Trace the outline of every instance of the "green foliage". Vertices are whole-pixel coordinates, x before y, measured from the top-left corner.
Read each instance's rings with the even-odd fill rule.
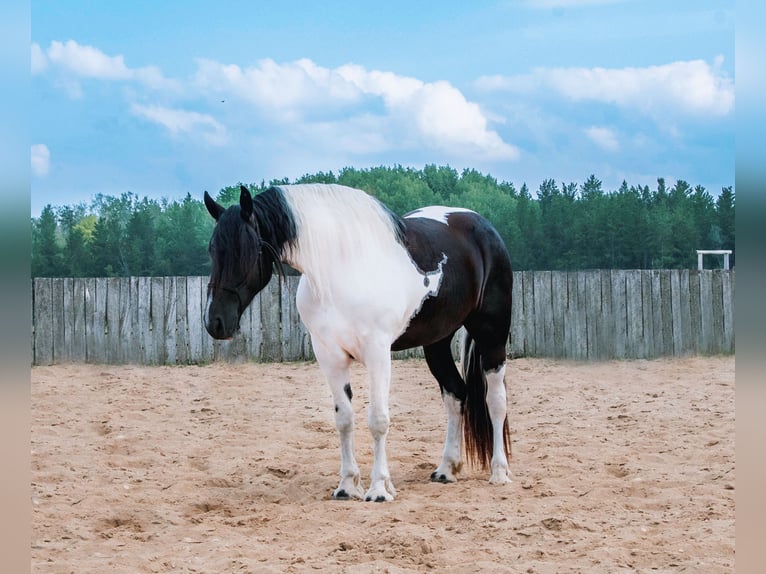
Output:
[[[208,241],[213,229],[213,222],[203,204],[199,201],[193,199],[188,193],[181,203],[172,203],[166,209],[163,217],[158,221],[157,235],[158,239],[155,253],[162,266],[165,275],[203,275],[209,272],[207,248]]]
[[[161,268],[157,259],[157,248],[158,242],[157,225],[162,216],[161,207],[155,202],[145,198],[135,206],[135,208],[128,221],[126,228],[126,263],[131,276],[150,276],[154,274],[156,269]]]
[[[655,188],[630,186],[624,181],[618,190],[605,191],[601,181],[591,174],[581,185],[545,179],[533,196],[525,182],[520,188],[469,168],[460,173],[448,166],[427,165],[421,170],[399,165],[360,169],[348,167],[338,172],[306,174],[292,183],[336,183],[366,190],[400,215],[426,205],[460,206],[475,210],[489,218],[507,244],[515,270],[537,269],[566,270],[606,268],[693,268],[696,264],[696,249],[735,249],[735,195],[732,187],[725,187],[715,200],[704,188],[679,179],[670,189],[660,177]],[[83,204],[59,208],[45,207],[38,218],[32,218],[32,276],[207,275],[210,266],[207,247],[214,223],[204,207],[201,195],[171,202],[138,197],[129,192],[117,197],[97,195],[89,207]],[[239,202],[241,182],[221,189],[214,198],[225,207]],[[245,185],[256,195],[270,186],[291,183],[287,178]]]
[[[720,239],[720,248],[733,250],[735,242],[735,201],[733,187],[729,186],[722,189],[721,193],[716,201],[716,221],[715,225]],[[734,259],[735,253],[732,253],[731,265],[734,265]]]
[[[33,276],[41,276],[54,277],[60,275],[64,270],[64,262],[63,249],[58,237],[57,218],[51,206],[47,205],[42,211],[40,217],[36,220],[32,219],[32,245],[31,272]]]

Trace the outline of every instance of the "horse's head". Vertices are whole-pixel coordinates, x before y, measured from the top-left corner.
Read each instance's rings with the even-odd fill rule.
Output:
[[[219,204],[205,191],[204,198],[205,206],[216,222],[209,246],[209,252],[212,262],[211,274],[207,292],[207,303],[204,317],[206,329],[211,336],[217,339],[230,339],[238,329],[241,315],[257,293],[266,286],[272,275],[273,256],[260,234],[252,197],[247,188],[241,185],[240,204],[225,208]]]

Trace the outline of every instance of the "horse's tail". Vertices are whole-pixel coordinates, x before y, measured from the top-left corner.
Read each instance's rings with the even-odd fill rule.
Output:
[[[485,469],[490,467],[493,449],[493,429],[486,401],[487,383],[482,363],[482,359],[475,341],[466,330],[461,351],[462,373],[466,386],[466,398],[463,410],[465,450],[468,461],[474,465],[478,465]],[[503,435],[504,447],[506,455],[510,456],[510,434],[506,418],[504,422]]]

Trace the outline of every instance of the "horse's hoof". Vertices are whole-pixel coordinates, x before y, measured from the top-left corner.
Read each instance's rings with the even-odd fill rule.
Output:
[[[362,492],[358,489],[350,489],[347,487],[339,487],[334,491],[332,495],[332,499],[337,500],[349,500],[356,499],[358,500],[363,498]]]
[[[506,475],[502,475],[496,477],[494,476],[490,478],[489,483],[494,485],[498,485],[507,484],[512,482],[511,478]]]
[[[430,476],[430,480],[433,482],[437,482],[445,484],[454,482],[455,480],[449,477],[444,473],[439,473],[438,471],[434,471]]]
[[[499,467],[493,467],[489,481],[490,484],[506,484],[512,482],[509,474],[510,474],[509,470],[505,467],[497,466]]]
[[[390,493],[388,489],[371,489],[366,493],[364,498],[365,502],[382,502],[393,501],[395,496],[395,491]]]

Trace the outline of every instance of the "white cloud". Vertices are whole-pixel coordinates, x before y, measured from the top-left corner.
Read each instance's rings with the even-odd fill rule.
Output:
[[[468,101],[459,90],[447,82],[425,83],[415,78],[399,76],[390,72],[369,71],[360,66],[351,64],[332,69],[322,67],[307,58],[281,65],[271,60],[262,60],[256,66],[244,69],[234,65],[226,65],[210,60],[199,60],[195,83],[198,89],[220,95],[234,95],[256,105],[282,122],[312,121],[305,118],[315,112],[325,114],[342,110],[345,116],[355,115],[354,105],[378,101],[383,104],[385,124],[397,126],[397,138],[404,140],[418,139],[429,146],[463,156],[480,155],[487,159],[518,159],[518,149],[502,140],[496,132],[490,129],[488,119],[477,104]],[[379,139],[374,137],[375,146],[380,145]]]
[[[399,105],[405,105],[426,85],[421,81],[415,78],[400,76],[390,72],[368,71],[361,66],[348,64],[337,69],[339,74],[355,86],[363,93],[382,97],[387,106],[392,107]]]
[[[146,106],[132,103],[131,110],[135,115],[147,119],[164,127],[174,135],[185,135],[198,136],[211,145],[218,146],[225,145],[228,141],[227,130],[222,124],[209,115],[191,111],[176,109],[156,105]]]
[[[518,159],[519,151],[515,147],[505,143],[496,132],[488,128],[487,121],[478,104],[466,100],[461,92],[446,82],[426,83],[410,98],[401,104],[405,116],[410,116],[417,126],[421,134],[435,146],[451,149],[465,147],[467,151],[474,151],[484,155],[489,159]]]
[[[31,147],[31,165],[33,173],[39,177],[43,177],[48,174],[50,167],[50,152],[48,148],[45,144],[33,144]]]
[[[82,92],[76,82],[76,78],[89,78],[118,81],[134,81],[153,89],[162,90],[179,90],[179,85],[177,81],[165,78],[159,68],[152,66],[133,68],[126,65],[122,55],[110,56],[95,47],[80,44],[71,39],[66,42],[52,41],[45,54],[37,44],[32,44],[32,72],[40,73],[49,65],[63,72],[68,77],[62,83],[70,94],[76,96]]]
[[[236,100],[253,105],[262,112],[264,120],[284,123],[294,132],[315,126],[325,131],[337,131],[338,126],[350,127],[360,149],[399,149],[425,146],[464,159],[479,157],[486,160],[513,160],[519,157],[518,148],[504,141],[490,126],[491,121],[478,104],[467,100],[461,91],[447,82],[424,82],[420,80],[350,64],[334,68],[323,67],[306,58],[286,63],[265,59],[250,67],[223,64],[209,59],[197,59],[197,71],[183,91],[180,82],[165,78],[157,66],[129,67],[122,55],[109,55],[97,48],[69,40],[65,42],[53,41],[46,51],[36,44],[32,44],[32,65],[35,73],[56,71],[55,82],[73,98],[83,97],[84,90],[80,81],[87,78],[108,81],[131,82],[168,93]],[[212,145],[221,145],[228,138],[226,128],[211,116],[164,106],[152,106],[132,104],[132,113],[161,125],[174,134],[198,134]],[[364,126],[376,126],[376,133],[367,133]],[[344,136],[344,140],[351,148],[352,136]]]
[[[236,65],[225,65],[208,59],[199,59],[194,81],[198,88],[223,94],[231,94],[262,107],[266,107],[289,116],[298,110],[326,105],[349,103],[359,99],[359,90],[335,71],[317,66],[309,60],[304,59],[281,65],[270,59],[261,60],[257,66],[243,69]]]
[[[610,152],[615,152],[619,150],[620,146],[619,142],[613,130],[605,127],[594,126],[584,129],[586,136],[594,142],[598,146],[604,150]]]
[[[310,148],[319,150],[319,154],[327,151],[340,152],[345,155],[354,156],[369,154],[383,153],[392,149],[395,140],[391,128],[383,118],[369,114],[359,114],[344,119],[333,121],[323,121],[297,126],[291,131],[295,136],[297,144],[307,144]]]
[[[480,78],[477,82],[479,88],[524,93],[539,93],[551,90],[574,101],[593,101],[611,104],[625,108],[635,109],[654,117],[662,117],[679,114],[702,116],[726,116],[734,109],[734,82],[722,68],[723,58],[717,57],[712,66],[703,60],[680,61],[662,65],[639,68],[633,67],[617,69],[599,68],[538,68],[529,74],[518,76],[489,76]]]
[[[78,76],[107,79],[130,79],[132,74],[125,64],[122,56],[110,57],[99,50],[90,46],[77,44],[73,39],[64,43],[57,41],[52,41],[47,54],[50,62],[68,70]]]

